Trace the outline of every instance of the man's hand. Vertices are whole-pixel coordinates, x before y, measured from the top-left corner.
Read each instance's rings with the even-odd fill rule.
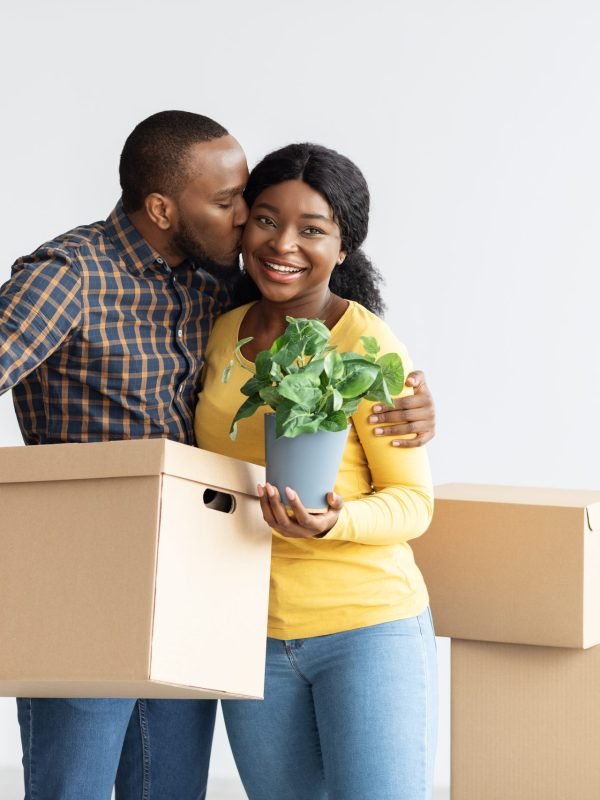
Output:
[[[326,533],[336,524],[344,499],[332,492],[327,495],[328,511],[321,513],[308,513],[295,492],[286,486],[286,493],[293,516],[289,515],[287,509],[281,501],[278,489],[267,482],[264,487],[258,484],[257,490],[264,519],[269,526],[281,535],[291,538],[311,538],[320,536]]]
[[[420,371],[414,371],[407,376],[405,385],[414,388],[414,395],[395,399],[393,409],[387,406],[377,405],[373,407],[374,414],[368,418],[368,422],[380,426],[374,429],[374,434],[378,436],[401,436],[409,434],[415,434],[411,439],[395,439],[391,441],[392,446],[407,448],[416,447],[423,445],[430,441],[435,435],[435,410],[432,396],[425,382],[425,374]]]

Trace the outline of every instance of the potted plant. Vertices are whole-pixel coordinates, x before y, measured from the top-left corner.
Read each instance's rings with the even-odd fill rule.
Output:
[[[380,348],[376,338],[368,336],[360,337],[365,353],[339,352],[329,341],[332,333],[321,320],[286,317],[288,324],[283,334],[274,341],[270,349],[258,353],[253,370],[238,362],[253,374],[241,389],[246,398],[232,421],[230,436],[235,439],[239,421],[251,416],[260,406],[270,407],[274,413],[265,415],[265,438],[266,480],[278,488],[282,501],[286,502],[285,486],[294,489],[307,509],[313,511],[324,511],[327,507],[326,494],[333,489],[347,436],[350,419],[363,399],[391,404],[393,395],[400,393],[404,384],[404,370],[399,354],[391,353],[378,357]],[[227,381],[234,364],[233,358],[223,373],[223,382]],[[253,338],[249,337],[237,342],[234,355]]]

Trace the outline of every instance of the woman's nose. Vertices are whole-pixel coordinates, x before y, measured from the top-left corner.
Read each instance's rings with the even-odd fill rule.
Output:
[[[293,231],[286,228],[279,229],[274,229],[271,237],[270,244],[274,252],[283,253],[289,252],[295,250],[297,246],[296,237]]]

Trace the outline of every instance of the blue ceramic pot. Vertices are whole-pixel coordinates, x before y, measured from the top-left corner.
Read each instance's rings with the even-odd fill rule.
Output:
[[[302,434],[294,438],[282,437],[277,439],[275,433],[275,414],[265,414],[265,436],[266,480],[277,487],[283,502],[287,504],[286,485],[294,490],[307,510],[318,512],[327,510],[327,493],[333,490],[336,481],[340,463],[348,435],[348,428],[342,431],[332,432],[321,430],[311,434]]]

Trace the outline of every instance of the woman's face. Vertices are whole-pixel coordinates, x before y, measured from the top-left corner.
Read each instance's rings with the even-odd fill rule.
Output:
[[[256,199],[251,209],[242,240],[242,252],[245,269],[257,285],[262,295],[275,302],[283,302],[313,294],[327,286],[334,267],[343,261],[345,254],[341,248],[340,232],[329,204],[321,194],[300,180],[289,180],[265,189]]]

